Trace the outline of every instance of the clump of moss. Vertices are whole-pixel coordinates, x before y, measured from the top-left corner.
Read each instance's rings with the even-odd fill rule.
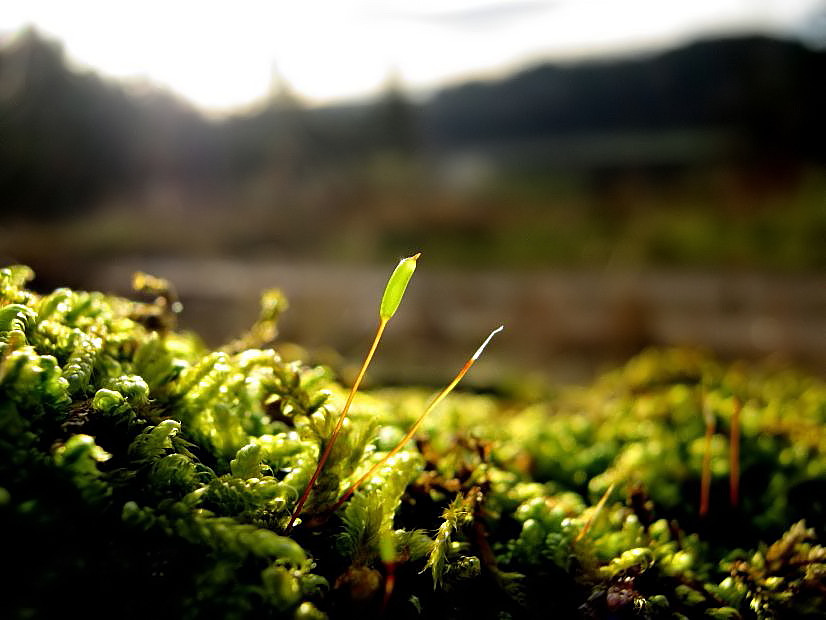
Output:
[[[585,389],[562,391],[548,403],[513,403],[483,395],[453,394],[423,423],[417,438],[405,444],[335,511],[329,510],[354,482],[391,451],[427,406],[428,394],[418,389],[381,390],[357,395],[298,523],[288,531],[290,517],[328,442],[348,393],[326,369],[282,360],[271,346],[285,301],[277,292],[265,293],[260,320],[249,332],[220,350],[208,351],[196,336],[175,330],[176,301],[163,281],[147,278],[155,298],[147,303],[63,288],[42,296],[26,288],[32,273],[25,267],[0,268],[0,527],[4,533],[2,617],[48,618],[75,612],[96,616],[140,617],[305,618],[368,616],[448,618],[615,617],[818,617],[826,607],[826,549],[821,544],[826,514],[826,386],[820,379],[792,372],[724,364],[692,351],[649,351]],[[700,515],[703,462],[709,463],[708,511]],[[715,421],[710,441],[705,440],[710,415]]]

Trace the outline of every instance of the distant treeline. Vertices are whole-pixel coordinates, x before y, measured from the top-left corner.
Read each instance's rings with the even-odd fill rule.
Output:
[[[395,152],[408,157],[435,158],[465,149],[490,150],[509,148],[538,159],[549,152],[536,144],[613,144],[622,136],[635,135],[632,145],[653,144],[639,137],[673,136],[678,132],[725,137],[725,148],[701,151],[703,157],[726,157],[738,163],[777,162],[787,165],[826,163],[826,55],[793,42],[754,36],[705,41],[655,55],[558,66],[544,64],[496,82],[476,82],[442,90],[423,103],[412,103],[399,88],[390,88],[380,100],[370,103],[311,109],[285,91],[249,111],[220,121],[206,118],[188,104],[152,87],[140,90],[70,68],[60,45],[27,29],[0,50],[0,192],[3,216],[50,216],[78,212],[109,194],[146,190],[148,179],[166,179],[208,192],[231,190],[266,170],[300,181],[324,171],[355,167],[376,152]],[[626,149],[603,155],[598,164],[621,166]],[[593,165],[586,156],[581,165]]]
[[[797,43],[755,36],[704,41],[655,55],[558,66],[548,64],[534,68],[496,83],[473,83],[440,92],[425,108],[433,138],[445,144],[586,133],[711,128],[739,132],[749,143],[743,146],[757,156],[763,155],[822,159],[826,153],[826,53],[809,50]]]

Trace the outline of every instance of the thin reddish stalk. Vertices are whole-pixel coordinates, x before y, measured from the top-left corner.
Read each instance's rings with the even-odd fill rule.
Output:
[[[348,498],[388,460],[402,449],[415,434],[428,414],[453,390],[480,356],[483,351],[494,335],[503,330],[503,325],[491,332],[486,339],[460,370],[451,382],[437,394],[413,425],[395,447],[377,462],[354,483],[350,486],[334,505],[333,511],[337,510]]]
[[[395,572],[396,562],[387,562],[386,565],[385,587],[381,610],[382,616],[386,610],[395,585]]]
[[[615,486],[615,482],[612,482],[603,494],[587,522],[575,539],[575,542],[578,542],[584,538],[599,515],[602,511],[607,501]]]
[[[373,342],[349,393],[337,423],[318,462],[317,466],[311,478],[297,504],[292,514],[286,529],[289,533],[309,496],[329,456],[341,429],[355,395],[361,383],[374,354],[389,319],[381,317]]]
[[[475,361],[474,359],[469,359],[450,384],[443,389],[431,402],[425,410],[395,447],[377,462],[354,483],[350,486],[333,507],[333,511],[337,510],[362,484],[374,474],[376,470],[389,460],[393,456],[399,452],[415,434],[425,418],[445,397],[459,382],[464,376]]]
[[[740,450],[740,416],[742,405],[739,398],[734,397],[733,408],[731,420],[730,437],[730,505],[735,508],[739,502]]]
[[[701,491],[699,513],[701,517],[706,516],[709,510],[710,496],[711,470],[711,451],[713,434],[715,429],[715,417],[708,411],[704,411],[705,423],[704,453],[703,457],[701,479]]]

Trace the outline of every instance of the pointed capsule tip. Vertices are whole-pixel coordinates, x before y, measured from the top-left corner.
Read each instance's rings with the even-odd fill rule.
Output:
[[[421,255],[421,252],[418,252],[409,258],[413,259],[411,260],[417,261]]]
[[[477,360],[487,345],[496,334],[500,332],[504,329],[504,325],[500,325],[500,326],[492,331],[480,346],[471,358],[473,361]]]

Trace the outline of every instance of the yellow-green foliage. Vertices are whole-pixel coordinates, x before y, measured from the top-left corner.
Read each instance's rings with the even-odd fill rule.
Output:
[[[282,360],[271,344],[285,300],[273,291],[264,296],[261,318],[247,333],[220,350],[208,351],[196,336],[176,331],[169,286],[152,278],[158,298],[151,304],[63,288],[42,296],[25,287],[32,271],[12,266],[0,270],[0,523],[4,536],[2,617],[59,617],[77,613],[123,617],[237,618],[404,617],[452,618],[613,617],[699,617],[736,618],[819,617],[826,605],[826,550],[821,544],[826,514],[826,389],[823,380],[792,371],[722,363],[693,351],[648,351],[586,388],[561,390],[548,402],[510,402],[489,395],[451,394],[425,421],[417,436],[385,463],[339,508],[335,504],[350,485],[390,452],[427,405],[430,395],[424,390],[396,388],[357,395],[298,523],[288,533],[287,524],[329,441],[348,393],[326,369]],[[739,503],[732,506],[729,493],[734,412],[739,414]],[[710,463],[709,512],[699,516],[700,482],[704,460]],[[704,439],[709,415],[714,421],[709,454]]]

